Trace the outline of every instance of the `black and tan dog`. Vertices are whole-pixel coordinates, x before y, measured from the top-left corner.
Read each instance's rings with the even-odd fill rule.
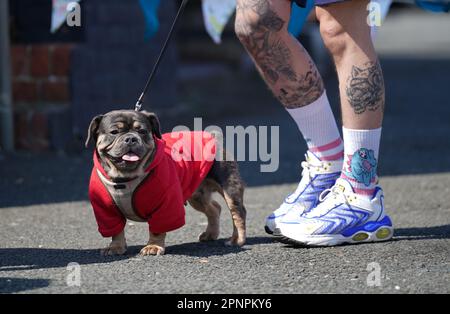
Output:
[[[199,237],[200,241],[216,240],[219,235],[221,205],[212,199],[213,192],[218,192],[224,199],[231,212],[233,224],[233,233],[227,244],[243,246],[246,239],[246,210],[243,203],[244,184],[240,177],[236,161],[212,160],[207,172],[189,194],[180,195],[181,177],[166,184],[162,176],[167,176],[165,168],[173,169],[172,160],[161,159],[164,153],[160,152],[165,144],[157,116],[152,113],[122,110],[95,117],[90,124],[86,146],[93,140],[96,144],[96,150],[94,154],[94,169],[91,176],[90,197],[99,226],[99,231],[103,236],[112,238],[111,244],[100,252],[104,255],[118,255],[125,254],[127,249],[124,227],[127,219],[149,223],[150,234],[148,243],[141,251],[141,255],[164,255],[166,232],[177,228],[184,224],[184,204],[187,200],[192,207],[206,215],[208,223],[205,231]],[[185,162],[184,167],[199,166],[194,162]],[[153,224],[152,220],[159,220],[158,225],[167,225],[166,229]],[[140,192],[140,201],[135,200]],[[148,188],[148,184],[153,184],[154,188]],[[99,188],[107,192],[98,193]],[[179,204],[181,198],[183,203]]]

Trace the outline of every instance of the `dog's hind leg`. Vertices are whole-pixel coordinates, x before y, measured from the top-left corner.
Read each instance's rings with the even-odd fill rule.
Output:
[[[226,202],[230,210],[232,218],[233,224],[233,233],[230,239],[225,243],[228,245],[233,245],[244,246],[246,239],[246,209],[243,203],[243,199],[244,187],[241,183],[237,184],[236,183],[232,185],[225,185],[223,190],[223,194]]]
[[[232,218],[233,226],[233,233],[230,239],[225,243],[228,245],[237,245],[241,246],[245,244],[246,238],[246,209],[243,202],[243,198],[245,185],[240,176],[237,162],[233,161],[225,161],[216,161],[207,177],[218,185],[216,190],[223,196],[228,207],[229,207]]]
[[[217,240],[219,236],[220,230],[220,220],[221,206],[215,201],[211,198],[212,190],[210,186],[208,186],[212,183],[204,182],[201,185],[189,200],[190,205],[195,209],[205,214],[207,218],[208,223],[207,227],[205,231],[199,235],[199,241],[202,242]]]

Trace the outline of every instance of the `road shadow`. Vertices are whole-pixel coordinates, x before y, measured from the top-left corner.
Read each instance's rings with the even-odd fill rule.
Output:
[[[407,240],[418,240],[441,239],[450,239],[450,225],[441,225],[443,226],[425,227],[401,228],[395,229],[394,236],[394,240],[398,241]]]
[[[81,265],[98,264],[107,264],[116,261],[124,260],[136,257],[143,246],[129,246],[126,255],[121,256],[107,257],[101,256],[98,249],[57,249],[35,248],[0,248],[0,274],[4,272],[15,271],[66,267],[70,263],[77,263]],[[197,242],[174,245],[166,247],[166,254],[198,257],[221,256],[229,254],[233,254],[249,250],[249,246],[261,244],[272,243],[273,239],[266,237],[249,237],[244,247],[228,246],[225,245],[225,239],[203,243]]]
[[[172,255],[179,255],[195,257],[201,257],[222,256],[230,254],[234,254],[245,251],[249,250],[248,246],[252,246],[262,244],[268,244],[276,242],[272,237],[266,236],[268,237],[253,237],[247,238],[246,244],[242,247],[233,246],[229,246],[225,245],[226,240],[222,239],[215,241],[200,243],[202,242],[196,242],[184,243],[167,247],[166,252]]]
[[[16,293],[42,288],[48,287],[50,284],[50,280],[46,279],[36,279],[16,278],[2,277],[0,280],[0,294],[7,294]]]
[[[66,267],[70,263],[77,263],[81,265],[109,263],[115,261],[127,259],[133,257],[133,252],[136,250],[131,249],[129,253],[123,256],[105,257],[101,256],[99,249],[89,249],[85,250],[81,249],[58,249],[36,248],[0,248],[0,275],[2,272],[54,268]]]

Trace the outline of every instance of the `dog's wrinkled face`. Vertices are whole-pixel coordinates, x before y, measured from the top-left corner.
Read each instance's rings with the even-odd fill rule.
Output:
[[[130,110],[122,110],[120,111],[113,111],[101,116],[95,117],[90,124],[88,138],[86,144],[87,146],[91,140],[95,140],[98,155],[106,172],[111,179],[125,179],[135,177],[145,170],[145,168],[152,159],[155,146],[154,136],[161,139],[161,135],[159,122],[155,114],[146,112],[138,112]]]

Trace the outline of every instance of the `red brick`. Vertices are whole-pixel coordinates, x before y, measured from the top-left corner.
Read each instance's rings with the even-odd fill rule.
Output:
[[[14,125],[15,145],[16,149],[23,149],[28,150],[31,148],[31,144],[28,137],[29,131],[29,120],[28,113],[24,112],[15,112],[14,115]]]
[[[46,114],[37,112],[32,116],[31,122],[31,126],[32,134],[30,135],[32,146],[32,151],[44,151],[48,150],[50,145],[49,141],[48,118]]]
[[[29,66],[30,60],[29,47],[25,45],[15,45],[11,47],[11,55],[12,73],[13,77],[24,76],[30,75],[29,74]]]
[[[47,81],[42,83],[42,100],[48,102],[68,102],[70,97],[69,98],[69,93],[68,82],[64,80],[60,80],[58,81]]]
[[[36,82],[32,81],[27,82],[23,81],[13,81],[13,101],[17,103],[30,103],[37,102],[38,100],[38,90]]]
[[[49,47],[51,46],[45,45],[33,45],[31,53],[31,75],[34,77],[45,77],[49,76]]]
[[[39,152],[48,150],[50,146],[49,139],[48,116],[44,113],[28,111],[20,111],[14,113],[15,141],[16,149]]]
[[[52,75],[67,77],[69,76],[70,68],[71,57],[72,47],[71,45],[56,45],[52,53],[51,63],[50,66]]]

